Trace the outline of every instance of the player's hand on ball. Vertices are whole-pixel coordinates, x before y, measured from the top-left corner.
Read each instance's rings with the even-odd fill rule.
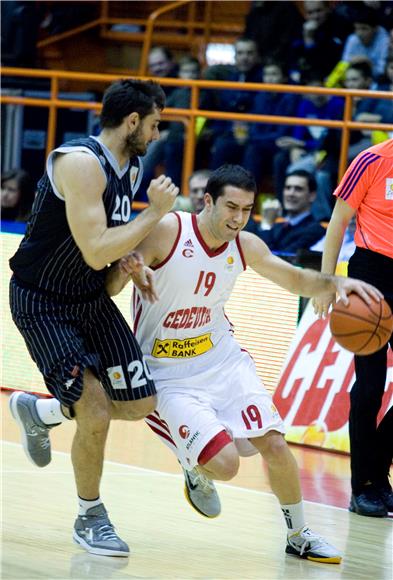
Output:
[[[371,300],[379,301],[384,298],[383,294],[375,287],[358,279],[348,278],[337,276],[335,280],[338,295],[345,305],[348,305],[348,295],[353,292],[359,295],[367,304],[371,304]]]
[[[313,298],[312,301],[314,312],[319,318],[326,318],[329,312],[330,307],[335,303],[336,299],[336,293],[326,293],[328,294],[321,295]]]

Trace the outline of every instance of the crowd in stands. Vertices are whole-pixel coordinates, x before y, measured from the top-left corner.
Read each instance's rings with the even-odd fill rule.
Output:
[[[297,84],[312,87],[341,87],[366,90],[393,91],[393,1],[351,1],[331,2],[319,0],[304,0],[301,10],[295,2],[254,1],[245,20],[244,35],[235,42],[235,61],[233,65],[212,65],[203,68],[197,58],[188,55],[177,60],[168,48],[158,45],[151,49],[148,61],[149,75],[160,78],[207,79],[262,83],[260,91],[227,89],[215,90],[205,89],[200,92],[199,109],[325,120],[343,119],[344,98],[318,93],[298,94],[264,90],[263,84],[293,85]],[[251,171],[255,176],[261,191],[270,195],[266,210],[271,216],[284,210],[284,220],[293,228],[295,217],[288,205],[288,177],[307,182],[308,196],[307,218],[318,224],[329,221],[333,207],[333,191],[336,184],[342,131],[311,125],[283,125],[266,122],[245,123],[240,121],[204,120],[198,119],[195,170],[213,170],[225,163],[238,163]],[[138,199],[146,200],[146,189],[154,176],[164,171],[175,183],[181,184],[184,147],[185,124],[175,119],[160,124],[161,139],[150,145],[144,160],[144,177]],[[353,101],[352,119],[361,122],[393,123],[393,100],[357,97]],[[363,149],[390,136],[378,131],[352,130],[350,134],[349,162]],[[167,108],[190,108],[190,88],[163,86],[167,96]],[[275,224],[270,231],[271,219],[262,215],[262,221],[250,226],[274,249],[278,249]],[[180,199],[179,207],[193,208],[193,204]],[[313,239],[306,245],[309,249],[317,240]],[[284,251],[290,251],[289,246],[284,244]],[[271,203],[272,193],[276,202]],[[283,230],[282,220],[278,229]]]
[[[245,23],[244,35],[235,42],[235,65],[213,65],[201,71],[196,65],[194,78],[201,78],[239,82],[257,82],[273,84],[297,84],[310,87],[332,87],[367,90],[393,90],[393,2],[331,2],[308,0],[303,3],[304,17],[293,2],[253,2]],[[321,224],[329,221],[335,203],[332,194],[337,182],[341,139],[341,130],[310,125],[283,125],[265,122],[246,123],[238,121],[208,120],[198,136],[196,168],[212,170],[225,163],[239,163],[255,175],[261,191],[274,195],[274,205],[270,196],[264,206],[271,216],[284,212],[276,225],[263,215],[261,221],[251,223],[250,228],[263,238],[273,250],[280,252],[295,252],[299,247],[312,248],[324,235],[324,228]],[[317,93],[300,94],[264,91],[262,86],[260,91],[226,89],[201,91],[200,109],[327,120],[343,119],[344,98]],[[353,101],[352,119],[360,122],[393,123],[393,100],[357,97]],[[184,127],[179,123],[174,150],[168,143],[160,145],[162,151],[158,166],[179,182],[184,144]],[[354,130],[350,133],[349,162],[364,148],[389,137],[385,132]],[[302,220],[289,208],[288,176],[308,187],[307,207],[300,211]],[[190,106],[188,89],[180,89],[178,100],[168,99],[168,106],[181,107]],[[146,160],[148,177],[156,171],[157,165],[150,164],[150,153]],[[288,228],[292,231],[293,245],[287,242]],[[315,236],[307,237],[309,223]],[[293,233],[302,230],[304,237]]]

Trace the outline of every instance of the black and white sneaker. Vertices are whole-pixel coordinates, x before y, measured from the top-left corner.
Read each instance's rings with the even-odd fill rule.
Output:
[[[311,531],[308,527],[303,527],[302,529],[288,536],[287,539],[286,553],[288,554],[295,555],[301,558],[313,561],[333,564],[337,564],[341,563],[342,557],[338,550],[327,542],[320,536]]]

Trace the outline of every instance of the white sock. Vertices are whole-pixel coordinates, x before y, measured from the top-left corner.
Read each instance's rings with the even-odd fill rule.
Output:
[[[36,400],[36,409],[39,416],[42,421],[47,425],[51,425],[60,423],[64,422],[67,418],[62,411],[60,402],[54,398],[41,398]]]
[[[303,501],[298,502],[300,503],[294,504],[281,505],[281,507],[286,523],[288,529],[288,533],[293,533],[303,528],[305,525]]]
[[[87,510],[98,505],[102,504],[100,497],[97,498],[93,500],[86,500],[78,496],[79,508],[79,514],[77,515],[86,515]]]

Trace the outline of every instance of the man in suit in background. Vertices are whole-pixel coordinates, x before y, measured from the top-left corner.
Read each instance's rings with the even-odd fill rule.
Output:
[[[285,214],[285,219],[281,222],[275,223],[271,229],[265,230],[260,230],[258,234],[273,252],[288,253],[295,253],[300,249],[308,249],[325,235],[325,231],[323,227],[319,222],[315,220],[311,213],[311,207],[316,195],[316,182],[313,175],[304,170],[297,170],[290,173],[286,176],[283,194],[283,199]]]

